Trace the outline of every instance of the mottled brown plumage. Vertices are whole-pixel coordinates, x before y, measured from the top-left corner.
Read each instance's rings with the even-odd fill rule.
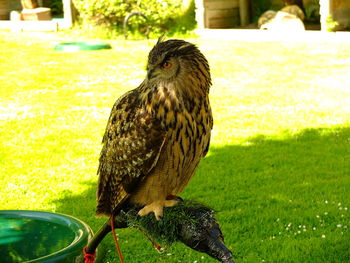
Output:
[[[125,94],[117,101],[112,109],[103,140],[103,147],[101,152],[99,170],[98,168],[99,179],[97,195],[97,214],[110,215],[117,212],[126,201],[143,207],[138,214],[143,215],[153,212],[158,220],[163,215],[163,206],[171,206],[177,203],[173,197],[183,190],[194,173],[201,159],[208,151],[211,130],[213,123],[208,95],[211,82],[209,67],[207,60],[197,47],[185,41],[175,40],[159,41],[150,52],[148,59],[147,76],[139,87]]]

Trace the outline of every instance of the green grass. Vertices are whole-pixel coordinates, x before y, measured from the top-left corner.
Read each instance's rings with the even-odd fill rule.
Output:
[[[234,253],[236,262],[350,262],[350,77],[350,48],[348,44],[223,41],[209,41],[194,40],[206,55],[212,68],[213,83],[211,99],[215,121],[210,151],[182,196],[203,202],[217,210],[217,217],[223,229],[226,244]],[[111,106],[120,95],[138,85],[143,80],[147,54],[154,43],[145,41],[134,42],[112,41],[114,49],[106,51],[66,53],[52,51],[57,35],[47,34],[40,38],[25,34],[0,32],[0,137],[0,209],[35,209],[70,214],[86,222],[96,231],[105,219],[94,217],[98,158],[101,148],[100,144]],[[126,262],[140,263],[169,262],[216,262],[205,255],[195,252],[181,244],[176,244],[163,254],[158,254],[142,234],[132,229],[118,230]],[[108,236],[101,245],[105,262],[118,262],[112,237]]]

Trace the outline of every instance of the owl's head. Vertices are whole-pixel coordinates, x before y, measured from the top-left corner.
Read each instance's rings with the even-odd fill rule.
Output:
[[[211,83],[210,72],[208,62],[204,56],[194,44],[178,39],[172,39],[165,41],[159,39],[157,43],[150,52],[148,57],[147,72],[147,78],[149,82],[156,83],[180,83],[198,86],[208,91]],[[184,83],[189,82],[191,83]]]

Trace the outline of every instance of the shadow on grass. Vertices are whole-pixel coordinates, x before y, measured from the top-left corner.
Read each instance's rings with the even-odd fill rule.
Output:
[[[338,127],[340,128],[322,129],[307,129],[294,135],[286,133],[282,138],[278,137],[269,137],[262,135],[247,139],[242,145],[231,145],[220,147],[211,146],[209,155],[201,163],[197,176],[191,181],[191,190],[202,192],[205,197],[210,189],[213,191],[230,190],[236,192],[230,194],[245,196],[244,192],[250,195],[249,190],[258,186],[263,188],[266,187],[270,188],[270,183],[292,186],[302,190],[304,186],[311,187],[317,187],[320,193],[323,191],[318,186],[324,182],[337,184],[346,179],[350,171],[350,127]],[[210,184],[211,180],[216,183],[214,185]],[[201,189],[192,189],[200,186]],[[345,178],[339,177],[341,175],[346,176]],[[335,191],[341,191],[340,188]]]
[[[207,203],[218,210],[218,218],[226,235],[226,242],[233,245],[233,251],[237,251],[237,262],[297,262],[350,262],[350,253],[348,249],[350,238],[347,228],[342,229],[338,226],[350,226],[350,212],[338,209],[350,206],[350,127],[323,128],[306,129],[294,135],[286,133],[279,137],[268,137],[262,135],[247,139],[242,145],[229,145],[221,147],[211,146],[209,156],[203,160],[197,173],[184,193],[185,197],[193,197]]]
[[[340,229],[339,225],[350,225],[350,209],[339,210],[340,205],[350,207],[350,126],[329,128],[306,129],[296,134],[286,134],[280,137],[267,137],[262,135],[247,139],[242,145],[230,145],[221,147],[211,146],[209,155],[202,161],[197,173],[182,196],[204,202],[218,211],[217,216],[222,227],[227,243],[236,256],[237,262],[301,262],[350,262],[350,254],[348,247],[350,240],[348,228]],[[94,216],[95,206],[95,193],[96,185],[89,183],[86,191],[79,195],[67,194],[64,198],[54,201],[57,205],[57,211],[75,216],[86,222],[96,231],[105,219],[98,219]],[[194,258],[185,258],[183,254],[189,253],[189,249],[175,250],[175,259],[178,252],[182,260],[188,261]],[[158,259],[156,254],[155,259],[145,262],[167,262]],[[207,258],[205,262],[216,262]]]

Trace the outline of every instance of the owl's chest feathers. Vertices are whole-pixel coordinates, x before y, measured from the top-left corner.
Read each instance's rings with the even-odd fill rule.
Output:
[[[147,101],[143,106],[145,110],[155,119],[166,132],[165,142],[156,165],[139,189],[131,201],[135,203],[144,204],[148,204],[155,200],[165,198],[170,194],[175,195],[183,190],[194,173],[198,165],[209,142],[212,120],[208,97],[207,96],[189,97],[185,99],[173,92],[162,88],[158,93],[153,92],[147,97]]]
[[[171,133],[175,131],[179,133],[183,130],[187,137],[193,137],[198,134],[198,129],[204,129],[206,125],[210,122],[211,115],[208,97],[207,94],[183,94],[176,91],[174,87],[167,88],[160,86],[151,92],[149,93],[145,102],[144,106],[147,112],[155,119],[160,122],[163,129]]]
[[[160,122],[162,128],[167,132],[166,139],[167,148],[169,152],[166,156],[175,155],[173,162],[176,164],[181,165],[186,169],[194,160],[199,159],[194,163],[198,163],[203,154],[204,149],[209,140],[210,134],[212,117],[207,93],[203,96],[190,96],[193,94],[182,94],[176,91],[176,89],[166,88],[161,86],[152,92],[150,96],[147,96],[147,102],[145,105],[146,110],[153,116],[153,118]]]

